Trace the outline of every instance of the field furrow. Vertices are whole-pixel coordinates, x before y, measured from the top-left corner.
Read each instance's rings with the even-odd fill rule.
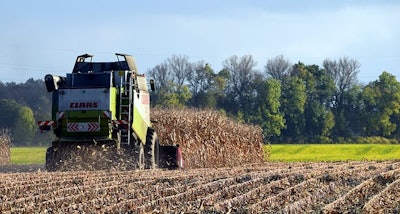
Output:
[[[0,213],[30,213],[34,212],[47,213],[124,213],[128,212],[139,213],[340,213],[353,212],[357,213],[366,212],[397,213],[400,209],[400,162],[394,161],[360,161],[356,162],[283,163],[274,162],[236,167],[178,170],[110,171],[78,171],[64,172],[6,173],[0,174]]]
[[[363,208],[363,211],[367,212],[388,213],[392,212],[393,213],[399,213],[400,211],[400,179],[397,175],[397,179],[378,194],[373,197]]]
[[[380,192],[388,185],[394,181],[396,176],[400,173],[400,169],[382,173],[372,177],[366,180],[359,185],[352,189],[346,194],[324,207],[324,212],[329,213],[339,213],[347,211],[358,213],[362,212],[362,209],[367,202],[374,196]]]

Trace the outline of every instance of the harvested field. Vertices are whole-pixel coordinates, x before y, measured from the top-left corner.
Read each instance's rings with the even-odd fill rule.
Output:
[[[291,213],[368,213],[372,212],[383,213],[398,213],[400,209],[400,162],[393,161],[377,162],[365,162],[305,163],[267,163],[245,166],[164,171],[160,170],[128,171],[80,171],[64,172],[4,173],[0,174],[0,213],[30,213],[34,212],[81,213],[86,212],[115,213],[131,211],[135,213]]]

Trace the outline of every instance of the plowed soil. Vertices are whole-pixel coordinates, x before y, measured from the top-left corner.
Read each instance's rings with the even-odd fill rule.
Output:
[[[262,213],[400,213],[400,162],[390,161],[383,162],[346,162],[324,163],[266,163],[246,166],[223,168],[206,168],[183,170],[105,171],[92,171],[48,172],[43,171],[43,166],[38,165],[1,167],[2,171],[8,173],[0,173],[0,213],[7,213],[117,213]]]

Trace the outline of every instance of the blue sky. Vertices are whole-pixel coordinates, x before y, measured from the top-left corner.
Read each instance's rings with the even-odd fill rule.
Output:
[[[400,1],[383,0],[379,1],[321,0],[295,1],[283,0],[279,1],[267,0],[263,1],[249,0],[213,0],[172,1],[152,0],[145,1],[125,0],[107,1],[103,0],[93,1],[56,1],[44,0],[30,1],[15,0],[0,2],[0,82],[24,82],[29,78],[41,79],[48,73],[62,75],[72,70],[77,55],[88,53],[95,55],[94,61],[116,61],[115,53],[126,53],[134,56],[140,72],[144,73],[173,55],[187,55],[191,62],[203,61],[210,64],[216,72],[222,69],[222,62],[233,55],[242,56],[250,53],[258,63],[256,69],[262,71],[267,60],[281,54],[294,63],[301,62],[320,65],[325,58],[334,60],[343,57],[348,57],[359,61],[361,66],[358,78],[364,83],[376,80],[383,70],[400,77]]]

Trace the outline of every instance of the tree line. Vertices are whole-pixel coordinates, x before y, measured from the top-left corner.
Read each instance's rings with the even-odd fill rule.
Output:
[[[354,142],[367,139],[371,137],[377,137],[382,141],[397,142],[400,137],[400,85],[395,76],[385,71],[380,75],[378,80],[365,84],[360,83],[357,76],[360,71],[360,63],[356,60],[346,57],[335,59],[325,59],[320,66],[313,64],[308,66],[300,61],[293,64],[282,55],[267,60],[262,72],[255,69],[257,63],[251,55],[237,56],[232,56],[223,61],[223,69],[215,73],[210,65],[202,61],[192,63],[187,56],[178,56],[174,55],[148,71],[148,75],[155,80],[158,89],[152,93],[153,106],[173,108],[187,106],[195,108],[208,108],[220,110],[242,122],[255,124],[261,126],[266,140],[275,143],[315,143]]]
[[[47,120],[51,119],[51,94],[47,92],[43,80],[35,80],[31,78],[24,83],[20,83],[10,82],[6,83],[0,82],[0,129],[7,130],[10,132],[11,141],[13,146],[43,146],[48,145],[54,138],[51,133],[40,134],[36,122],[38,120]]]
[[[300,61],[293,64],[282,55],[267,60],[262,71],[255,70],[257,63],[251,55],[231,56],[222,62],[223,67],[219,72],[203,61],[190,62],[188,57],[173,55],[161,63],[148,70],[147,75],[155,80],[156,90],[151,92],[152,106],[164,108],[181,108],[185,107],[218,110],[241,122],[262,126],[265,141],[273,143],[341,143],[354,142],[371,138],[386,142],[398,143],[400,136],[400,84],[394,75],[384,71],[377,80],[365,84],[360,83],[357,76],[361,66],[358,61],[347,57],[336,59],[325,59],[320,66],[313,64],[308,66]],[[24,83],[0,83],[0,128],[11,130],[14,146],[48,145],[54,138],[52,133],[40,134],[34,121],[51,119],[51,94],[46,91],[43,80],[35,80],[31,78]]]

